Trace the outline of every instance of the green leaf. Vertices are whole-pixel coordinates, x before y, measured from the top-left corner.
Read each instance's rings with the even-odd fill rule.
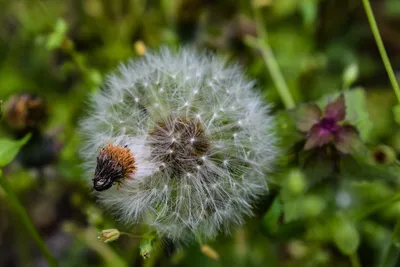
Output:
[[[333,229],[333,239],[336,245],[341,252],[346,255],[350,255],[354,254],[357,250],[360,243],[360,237],[358,232],[353,222],[346,217],[342,214],[338,214],[334,220]]]
[[[400,221],[398,221],[395,226],[394,231],[393,229],[392,240],[393,243],[396,247],[400,247]]]
[[[0,167],[3,167],[10,163],[16,156],[23,145],[25,145],[30,138],[31,134],[27,134],[24,138],[20,140],[0,139]]]
[[[368,139],[371,130],[373,126],[372,120],[371,122],[367,108],[366,92],[362,88],[358,88],[353,90],[345,92],[346,108],[346,120],[355,126],[356,126],[360,133],[361,138],[365,141]]]
[[[321,214],[326,207],[326,203],[324,199],[319,196],[315,195],[305,195],[307,196],[291,197],[283,197],[282,200],[283,201],[284,219],[285,223],[288,223],[297,220],[305,218],[313,218]]]
[[[276,197],[270,208],[263,218],[263,220],[262,220],[265,227],[271,232],[276,232],[276,231],[278,227],[278,222],[282,212],[282,209],[279,197]]]
[[[65,39],[66,34],[68,29],[68,25],[67,24],[64,20],[60,19],[59,19],[56,24],[54,30],[48,37],[46,44],[46,48],[49,50],[51,50],[59,48],[62,44]]]

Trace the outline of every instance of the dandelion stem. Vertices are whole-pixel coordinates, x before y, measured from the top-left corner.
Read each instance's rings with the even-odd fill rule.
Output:
[[[0,172],[0,184],[6,193],[7,194],[7,198],[10,203],[13,207],[13,211],[18,215],[20,220],[22,224],[25,228],[28,233],[36,243],[39,249],[40,249],[48,263],[51,267],[55,267],[59,265],[56,260],[46,246],[43,240],[38,233],[31,221],[26,211],[22,205],[19,201],[9,182],[2,175],[1,169]]]
[[[276,60],[273,52],[268,42],[268,38],[266,29],[263,25],[260,12],[258,8],[253,7],[257,31],[260,37],[253,41],[251,41],[251,38],[247,40],[249,45],[260,50],[263,59],[268,70],[275,85],[280,96],[282,101],[287,109],[295,108],[295,103],[290,91],[284,78],[282,73]]]
[[[367,17],[373,34],[378,48],[388,75],[393,88],[399,103],[400,103],[400,89],[395,75],[391,64],[389,59],[385,48],[373,13],[369,0],[362,0]]]

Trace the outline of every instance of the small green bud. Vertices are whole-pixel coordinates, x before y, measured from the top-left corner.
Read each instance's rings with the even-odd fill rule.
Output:
[[[102,230],[102,231],[98,233],[98,239],[103,242],[106,243],[111,242],[118,239],[120,235],[120,233],[118,229],[105,229],[107,230]]]
[[[291,194],[292,193],[294,195],[299,195],[304,192],[306,185],[306,183],[304,175],[299,169],[294,169],[289,172],[286,183],[287,188]]]
[[[372,160],[375,164],[386,165],[393,164],[396,159],[396,153],[393,148],[385,145],[379,145],[372,149]]]
[[[346,68],[343,74],[343,81],[345,88],[347,88],[351,86],[357,79],[359,75],[359,69],[357,64],[353,63]]]
[[[140,247],[140,255],[144,258],[142,259],[146,259],[150,258],[150,256],[153,250],[155,238],[155,236],[151,236],[147,238],[146,238],[141,242]]]

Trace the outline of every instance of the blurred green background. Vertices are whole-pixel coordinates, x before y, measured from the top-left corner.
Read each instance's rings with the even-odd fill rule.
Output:
[[[384,258],[388,259],[382,266],[395,266],[400,244],[400,227],[393,229],[400,217],[398,156],[400,151],[400,130],[392,110],[396,100],[369,26],[361,0],[160,0],[85,0],[40,0],[2,0],[0,5],[0,98],[3,102],[6,118],[11,104],[18,105],[26,92],[43,108],[38,126],[15,160],[3,169],[3,179],[7,179],[45,242],[61,266],[378,266]],[[82,175],[81,161],[77,152],[81,144],[76,129],[79,118],[86,115],[88,95],[99,90],[106,75],[122,61],[142,56],[149,50],[164,46],[178,47],[184,45],[211,50],[241,64],[249,77],[255,80],[265,101],[273,103],[283,154],[269,180],[270,194],[257,203],[254,216],[242,227],[207,243],[218,255],[202,250],[199,244],[177,247],[164,240],[155,245],[149,259],[140,257],[140,244],[147,240],[123,236],[111,243],[99,242],[97,232],[110,228],[139,233],[141,229],[126,229],[98,205]],[[348,121],[357,127],[363,142],[363,149],[349,155],[337,155],[331,151],[303,151],[305,136],[296,130],[293,116],[297,109],[288,109],[278,92],[271,63],[275,62],[297,106],[307,102],[315,102],[322,106],[340,92],[345,91]],[[0,189],[0,266],[48,266],[37,246],[27,233],[4,190]],[[390,59],[395,70],[400,68],[400,0],[371,0],[372,6]],[[15,118],[1,120],[0,138],[20,140],[28,131],[15,130]]]

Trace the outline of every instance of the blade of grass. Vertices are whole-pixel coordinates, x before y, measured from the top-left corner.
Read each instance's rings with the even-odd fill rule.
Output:
[[[380,32],[375,19],[369,0],[362,0],[367,17],[373,34],[378,48],[388,75],[393,88],[399,103],[400,103],[400,89],[394,72],[391,63],[389,59],[385,48],[381,37]]]
[[[58,266],[57,260],[53,256],[47,247],[37,231],[35,227],[32,223],[27,213],[22,205],[19,201],[16,195],[8,181],[3,177],[1,169],[0,172],[0,185],[4,190],[6,194],[7,199],[12,206],[12,209],[18,216],[22,225],[23,225],[27,232],[32,238],[35,242],[50,266],[54,267]]]
[[[259,36],[258,38],[250,37],[246,38],[246,43],[250,46],[260,51],[263,59],[282,101],[286,108],[290,109],[295,107],[295,103],[293,98],[282,73],[276,60],[272,50],[268,42],[267,33],[266,29],[263,25],[259,8],[253,6],[255,20],[256,24],[257,32]]]
[[[383,63],[385,67],[389,78],[398,101],[400,104],[400,89],[394,72],[381,37],[380,32],[375,19],[369,0],[362,0],[367,17],[379,51],[382,58]],[[399,257],[400,251],[400,247],[396,246],[393,241],[395,234],[395,230],[399,228],[400,226],[400,220],[398,220],[390,242],[385,252],[382,260],[380,266],[383,267],[387,267],[394,266],[397,262]]]

